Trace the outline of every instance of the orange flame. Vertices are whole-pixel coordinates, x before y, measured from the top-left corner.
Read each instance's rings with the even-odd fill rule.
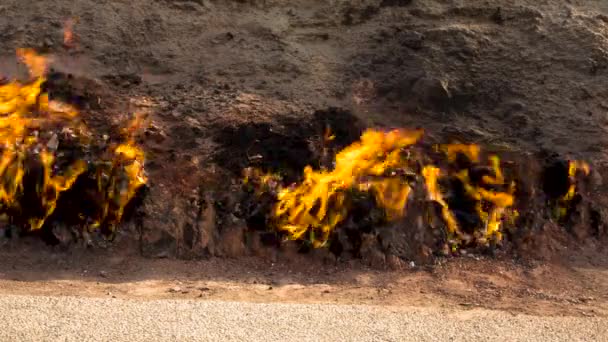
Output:
[[[62,192],[72,188],[78,177],[87,171],[88,167],[84,160],[76,160],[61,170],[57,170],[56,162],[57,158],[56,151],[59,144],[57,133],[53,133],[58,126],[62,132],[66,130],[79,135],[83,144],[87,144],[89,135],[87,128],[79,118],[79,113],[74,107],[61,102],[50,100],[48,95],[42,88],[50,60],[30,49],[19,49],[16,54],[27,66],[33,81],[26,83],[15,81],[0,86],[0,209],[19,212],[26,208],[19,202],[25,188],[24,178],[32,162],[39,164],[42,171],[34,187],[43,211],[27,219],[30,229],[40,229],[51,214],[55,211],[58,199]],[[125,206],[132,199],[136,192],[147,180],[143,169],[144,153],[135,143],[135,135],[141,124],[141,118],[137,117],[127,130],[127,141],[119,145],[114,149],[112,165],[114,170],[108,182],[115,185],[98,190],[108,192],[100,195],[115,202],[110,209],[109,200],[105,202],[102,216],[106,217],[113,210],[113,223],[120,221]],[[43,141],[41,137],[49,135],[48,141]]]
[[[386,209],[387,216],[394,217],[402,215],[411,189],[407,181],[389,174],[392,169],[398,167],[403,168],[407,163],[403,158],[401,149],[415,144],[422,135],[422,131],[392,131],[387,133],[369,130],[361,136],[361,141],[353,144],[337,154],[334,169],[330,171],[315,171],[310,167],[304,168],[304,180],[294,187],[281,189],[277,196],[279,201],[274,209],[274,214],[278,219],[278,229],[287,232],[291,239],[298,239],[308,232],[314,236],[313,243],[317,247],[324,244],[335,227],[346,218],[348,213],[347,192],[353,189],[372,192],[380,205]],[[266,176],[262,182],[274,179],[273,177]]]
[[[74,30],[75,20],[73,19],[69,19],[65,21],[64,25],[63,36],[64,34],[63,40],[64,46],[68,48],[73,46],[74,44]]]
[[[409,183],[396,173],[417,175],[417,160],[411,158],[407,148],[417,143],[422,136],[422,131],[393,131],[387,133],[368,129],[359,140],[336,154],[335,169],[315,171],[309,166],[304,169],[303,181],[293,187],[283,188],[279,186],[278,201],[273,212],[277,227],[292,239],[301,239],[308,232],[315,247],[324,245],[331,233],[348,215],[351,190],[368,192],[374,195],[377,205],[383,209],[389,221],[405,215],[405,208],[412,189]],[[500,240],[502,236],[502,223],[505,219],[515,216],[514,203],[515,184],[506,182],[498,156],[489,156],[488,161],[490,173],[480,178],[479,184],[471,182],[468,169],[455,171],[451,169],[443,170],[434,164],[421,167],[417,179],[423,178],[429,200],[439,204],[449,237],[455,245],[473,239],[484,244],[490,239]],[[466,194],[475,204],[475,213],[484,225],[476,229],[475,236],[469,236],[463,232],[439,185],[439,180],[445,177],[453,177],[462,183]],[[449,163],[455,162],[460,154],[476,165],[480,165],[481,149],[476,145],[453,144],[436,147],[444,152]],[[276,176],[252,172],[247,176],[256,178],[264,185],[279,184]]]

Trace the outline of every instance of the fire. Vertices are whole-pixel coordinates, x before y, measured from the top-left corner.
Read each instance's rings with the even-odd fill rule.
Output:
[[[98,227],[105,223],[113,228],[122,218],[126,206],[133,199],[140,187],[146,184],[148,180],[144,168],[145,156],[143,150],[135,144],[135,135],[143,123],[141,115],[136,115],[134,120],[131,122],[126,130],[127,136],[127,141],[116,146],[113,152],[114,156],[111,166],[106,169],[101,168],[98,177],[98,193],[107,200],[103,202],[103,209],[99,218],[94,222],[93,227]]]
[[[570,205],[574,198],[576,194],[576,177],[579,172],[586,176],[590,175],[590,168],[587,163],[582,161],[570,160],[568,163],[568,182],[569,184],[567,192],[560,198],[558,200],[558,213],[560,220],[567,216]]]
[[[74,30],[75,20],[73,19],[69,19],[65,21],[63,33],[64,33],[63,42],[65,47],[69,48],[73,46],[74,44]]]
[[[412,182],[422,181],[429,200],[438,204],[450,240],[454,246],[468,242],[487,243],[492,239],[499,241],[502,237],[502,222],[515,215],[514,204],[515,183],[507,181],[501,168],[501,162],[497,156],[490,156],[482,163],[481,147],[474,145],[457,144],[437,146],[436,150],[444,153],[444,162],[436,161],[436,165],[417,155],[415,147],[423,135],[423,131],[407,131],[399,130],[388,132],[368,130],[362,136],[360,140],[345,148],[336,155],[334,168],[330,170],[314,170],[309,166],[304,169],[302,182],[288,187],[282,187],[276,175],[249,173],[250,177],[257,178],[263,189],[277,188],[276,194],[277,202],[272,213],[276,227],[292,239],[304,239],[308,233],[315,247],[323,246],[328,240],[331,233],[348,217],[353,194],[357,192],[369,193],[375,200],[376,205],[383,210],[387,221],[395,220],[407,214],[404,209],[413,192]],[[459,182],[464,190],[463,197],[474,204],[474,212],[480,223],[471,230],[470,226],[463,226],[451,205],[462,198],[454,198],[453,191],[442,186],[446,181]],[[458,166],[459,158],[466,158],[470,165]],[[485,166],[483,175],[472,174],[481,166]]]
[[[449,234],[457,234],[459,230],[457,221],[443,197],[443,195],[439,188],[437,181],[442,171],[438,167],[432,166],[427,166],[422,169],[422,174],[425,180],[426,187],[428,194],[429,200],[438,203],[441,207],[441,213],[445,221]]]
[[[278,202],[273,213],[277,220],[279,230],[287,232],[291,238],[298,239],[310,232],[314,246],[321,246],[326,242],[334,228],[348,216],[349,190],[372,191],[377,201],[387,209],[387,215],[392,217],[402,215],[407,198],[411,189],[408,183],[394,173],[394,169],[402,167],[408,163],[401,154],[401,150],[417,142],[422,135],[422,131],[394,131],[387,133],[370,130],[364,133],[360,141],[346,148],[337,154],[333,170],[313,170],[310,166],[304,169],[304,179],[300,184],[285,188],[280,188],[277,193]],[[267,185],[278,185],[277,177],[266,175],[258,176],[260,183]]]
[[[24,82],[14,80],[0,87],[0,210],[14,219],[18,216],[27,216],[20,219],[32,230],[40,229],[55,210],[61,194],[73,188],[79,177],[89,173],[92,164],[104,162],[79,159],[73,160],[60,160],[62,155],[58,150],[62,142],[75,140],[84,147],[90,144],[92,135],[82,120],[77,109],[65,103],[49,99],[49,95],[43,88],[46,81],[45,77],[50,61],[48,57],[39,55],[31,49],[19,49],[16,54],[28,68],[31,80]],[[138,189],[147,182],[144,170],[144,153],[135,143],[135,133],[141,122],[139,118],[129,127],[126,141],[115,146],[109,163],[113,171],[106,174],[100,173],[98,183],[103,185],[98,190],[101,196],[109,199],[102,205],[100,217],[104,219],[112,214],[112,224],[117,223],[122,216],[123,209],[134,196]]]

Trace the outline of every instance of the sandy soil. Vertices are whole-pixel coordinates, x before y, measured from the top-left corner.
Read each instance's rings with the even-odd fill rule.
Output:
[[[605,164],[608,65],[608,5],[603,1],[421,1],[417,0],[303,1],[218,1],[138,0],[126,2],[82,0],[4,1],[0,5],[0,72],[9,77],[19,73],[12,52],[19,47],[34,47],[55,55],[54,71],[71,75],[71,93],[110,121],[135,110],[148,112],[153,120],[143,142],[149,158],[150,190],[139,227],[140,245],[95,252],[58,252],[36,245],[3,246],[0,288],[10,293],[72,294],[76,292],[94,296],[191,297],[261,301],[331,302],[389,304],[481,306],[541,314],[606,314],[606,250],[592,249],[581,258],[556,264],[523,265],[517,261],[463,258],[427,269],[409,269],[408,260],[383,260],[382,267],[403,269],[387,273],[363,269],[360,264],[309,262],[306,257],[287,254],[250,258],[185,261],[140,259],[131,250],[158,257],[243,256],[242,221],[205,221],[208,204],[238,182],[237,174],[257,152],[255,142],[277,134],[267,144],[288,144],[285,137],[298,136],[290,148],[297,149],[317,124],[313,113],[340,106],[365,126],[398,127],[424,126],[431,138],[470,141],[529,153],[552,152]],[[76,44],[68,50],[62,43],[63,22],[75,17]],[[251,143],[233,145],[238,136]],[[296,154],[293,163],[307,161]],[[289,123],[300,122],[297,131]]]
[[[19,245],[18,250],[8,249],[0,253],[0,290],[5,294],[131,298],[140,300],[169,299],[219,300],[251,302],[325,303],[458,308],[462,310],[480,308],[543,316],[587,316],[608,317],[608,259],[587,259],[573,258],[568,264],[540,262],[525,263],[509,260],[498,260],[477,255],[442,261],[434,265],[399,264],[387,269],[364,267],[359,262],[322,264],[310,259],[309,255],[287,257],[279,254],[275,260],[253,257],[233,259],[219,258],[195,261],[143,258],[136,254],[124,253],[129,249],[124,246],[116,246],[103,251],[74,249],[63,252],[52,251],[34,242]]]

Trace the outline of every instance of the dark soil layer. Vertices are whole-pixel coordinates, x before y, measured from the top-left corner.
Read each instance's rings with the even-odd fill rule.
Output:
[[[89,126],[111,133],[133,111],[149,113],[152,122],[141,139],[148,156],[149,187],[142,204],[123,230],[137,241],[143,255],[193,257],[214,256],[275,255],[277,236],[261,231],[263,211],[243,205],[251,202],[241,185],[241,170],[250,165],[284,173],[287,181],[296,181],[304,165],[326,165],[331,158],[319,152],[319,142],[327,125],[337,135],[333,152],[357,139],[364,127],[424,127],[428,142],[474,142],[495,150],[509,151],[527,183],[521,230],[508,239],[519,246],[517,253],[545,257],[585,251],[592,254],[605,233],[604,212],[607,203],[601,175],[606,163],[606,113],[608,109],[608,6],[602,0],[538,1],[399,1],[377,0],[343,1],[219,1],[137,0],[128,2],[47,0],[32,2],[5,0],[0,5],[0,72],[9,78],[20,74],[12,56],[16,47],[33,47],[56,55],[50,80],[51,93],[91,112]],[[542,208],[543,170],[556,155],[558,159],[589,159],[595,171],[581,188],[580,199],[570,221],[557,224],[547,220]],[[358,246],[344,247],[354,253],[341,253],[343,258],[357,257],[374,264],[419,258],[419,245],[406,229],[388,225],[359,236]],[[62,43],[63,21],[75,17],[76,46],[68,50]],[[289,242],[277,248],[285,253],[301,248]],[[312,253],[331,260],[336,253],[325,250]],[[59,238],[60,244],[70,245],[71,238]]]

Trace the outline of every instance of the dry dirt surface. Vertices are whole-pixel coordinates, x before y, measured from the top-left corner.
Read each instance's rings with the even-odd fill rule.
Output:
[[[256,257],[232,259],[218,258],[194,261],[143,258],[137,254],[124,253],[128,246],[115,246],[103,251],[77,250],[61,253],[46,250],[37,242],[18,249],[0,252],[0,292],[8,295],[75,296],[142,300],[169,299],[212,300],[262,303],[341,304],[444,308],[452,310],[489,309],[540,316],[608,317],[608,260],[573,260],[566,265],[542,262],[524,264],[508,260],[498,260],[477,255],[442,261],[434,265],[409,264],[387,269],[364,267],[358,262],[322,264],[312,262],[309,255],[283,256],[274,261]]]
[[[425,268],[390,255],[369,254],[364,264],[393,272],[368,270],[356,262],[337,260],[323,252],[302,255],[261,248],[252,243],[244,221],[230,213],[234,204],[225,194],[239,187],[241,169],[260,157],[265,166],[299,169],[318,158],[309,147],[320,128],[329,123],[343,146],[355,140],[363,127],[423,127],[431,139],[472,142],[527,154],[551,154],[592,161],[600,171],[606,163],[608,92],[608,3],[600,0],[512,1],[400,0],[318,1],[230,0],[36,1],[4,0],[0,5],[0,74],[9,78],[19,74],[13,51],[28,46],[54,55],[53,74],[67,83],[60,95],[95,113],[101,127],[128,112],[146,112],[152,120],[141,141],[148,157],[149,189],[139,216],[122,227],[128,237],[105,249],[81,250],[79,246],[46,247],[35,241],[1,241],[0,288],[9,293],[71,294],[77,292],[94,296],[187,297],[260,301],[331,302],[387,304],[479,306],[539,314],[606,315],[608,254],[599,236],[583,244],[554,247],[560,256],[557,263],[514,260],[510,256],[493,259],[478,255],[441,260]],[[67,48],[63,43],[64,22],[70,17],[74,22],[75,39]],[[177,261],[163,259],[176,256],[187,258],[212,258],[206,261]]]

